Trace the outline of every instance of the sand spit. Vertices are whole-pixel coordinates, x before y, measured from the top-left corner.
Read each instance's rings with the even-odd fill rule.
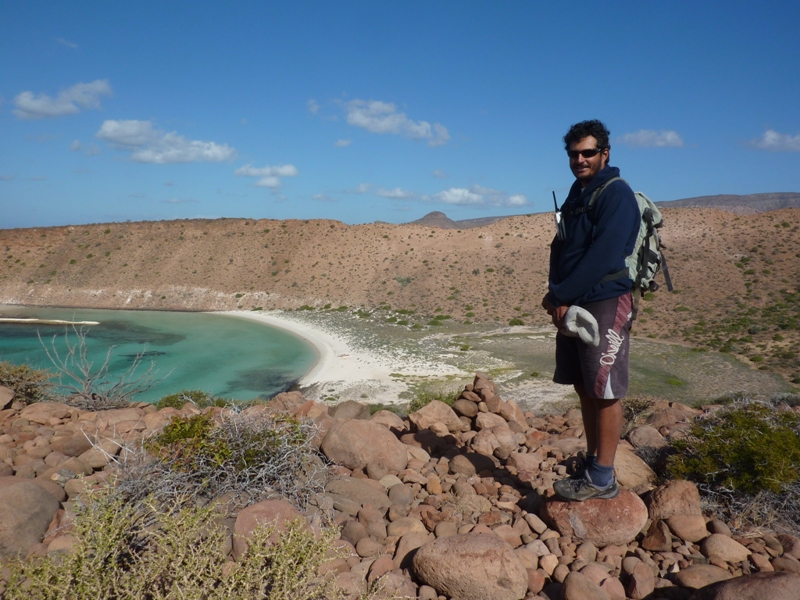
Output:
[[[340,401],[349,399],[386,404],[396,404],[406,402],[399,396],[409,388],[398,376],[433,378],[452,376],[464,377],[468,374],[452,365],[436,360],[429,360],[414,356],[398,348],[364,348],[352,334],[330,324],[324,327],[318,323],[310,324],[296,315],[279,311],[261,312],[239,311],[225,311],[217,314],[252,320],[289,331],[311,344],[319,354],[315,366],[297,383],[305,396],[311,399],[320,400],[335,398]]]

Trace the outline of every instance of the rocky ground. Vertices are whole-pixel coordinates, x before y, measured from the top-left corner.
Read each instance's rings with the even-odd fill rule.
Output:
[[[332,477],[323,492],[315,496],[305,516],[311,520],[326,513],[341,530],[337,544],[345,554],[324,565],[347,597],[357,598],[374,579],[383,578],[384,595],[432,600],[456,599],[671,600],[800,598],[800,538],[766,532],[736,532],[712,514],[703,514],[698,489],[687,481],[657,482],[657,476],[636,452],[663,447],[714,406],[695,409],[673,402],[658,403],[646,423],[631,430],[621,444],[615,467],[622,492],[616,499],[566,503],[553,496],[552,483],[570,473],[584,441],[580,411],[542,417],[523,411],[512,401],[503,401],[494,382],[478,374],[451,406],[435,401],[404,419],[382,410],[370,416],[368,407],[349,401],[332,408],[291,392],[245,410],[286,412],[315,421],[319,428],[320,451],[332,462]],[[105,484],[113,470],[113,457],[123,448],[159,431],[175,415],[201,412],[190,403],[180,410],[141,404],[93,413],[55,402],[24,405],[7,388],[0,388],[0,553],[3,557],[70,552],[74,542],[69,529],[77,497]],[[259,522],[291,519],[298,510],[279,498],[260,501],[230,515],[230,561],[246,552],[248,532]]]

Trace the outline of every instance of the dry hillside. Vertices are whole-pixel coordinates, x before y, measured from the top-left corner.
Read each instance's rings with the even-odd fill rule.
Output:
[[[339,308],[385,311],[376,314],[404,322],[410,310],[420,324],[436,314],[462,321],[509,321],[518,317],[526,324],[545,324],[548,318],[538,306],[545,288],[552,219],[550,213],[504,219],[484,227],[460,230],[411,225],[374,224],[351,226],[330,220],[288,221],[231,219],[124,223],[0,231],[0,303],[109,308],[184,310]],[[701,348],[730,351],[752,359],[754,367],[778,371],[800,383],[800,295],[796,289],[800,280],[800,209],[788,209],[752,215],[739,215],[714,209],[665,209],[664,239],[676,293],[657,292],[652,300],[642,302],[643,313],[634,330],[637,335],[686,342]]]

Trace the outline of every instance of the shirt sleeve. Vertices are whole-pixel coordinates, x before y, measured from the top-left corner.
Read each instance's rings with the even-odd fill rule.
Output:
[[[630,187],[623,182],[613,182],[599,197],[594,207],[594,224],[591,245],[570,275],[557,285],[550,281],[549,290],[550,300],[557,306],[572,304],[587,293],[607,275],[619,271],[624,263],[627,247],[632,248],[641,218],[637,202]]]

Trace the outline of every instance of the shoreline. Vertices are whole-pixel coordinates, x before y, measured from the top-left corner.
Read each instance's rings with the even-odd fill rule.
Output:
[[[244,311],[215,311],[214,313],[253,321],[284,330],[304,340],[316,350],[318,357],[313,367],[298,380],[297,386],[310,399],[334,398],[338,401],[353,400],[364,402],[367,397],[370,403],[401,404],[407,401],[399,396],[409,388],[407,384],[392,376],[401,373],[406,376],[427,377],[438,377],[462,373],[458,369],[443,363],[422,363],[409,357],[402,358],[356,347],[355,340],[345,332],[326,330],[297,318],[293,318],[281,311],[260,312]]]

